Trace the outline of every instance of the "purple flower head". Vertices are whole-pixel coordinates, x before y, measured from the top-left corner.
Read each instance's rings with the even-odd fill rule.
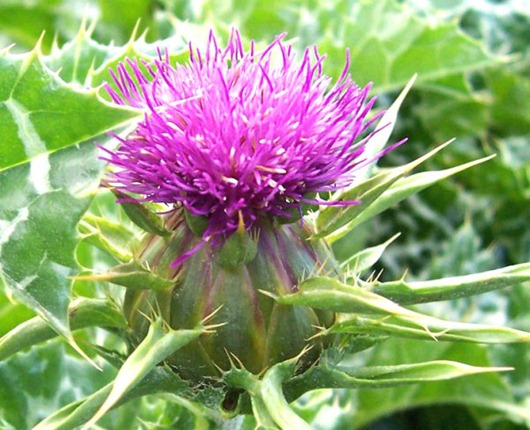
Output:
[[[108,152],[107,158],[116,168],[108,182],[138,202],[149,201],[184,207],[192,214],[205,217],[208,223],[203,238],[216,240],[230,235],[239,228],[259,227],[260,220],[292,217],[303,203],[326,204],[354,204],[350,202],[327,203],[313,198],[316,193],[336,190],[348,186],[354,177],[356,168],[371,161],[362,156],[366,140],[359,139],[376,118],[366,119],[375,99],[367,100],[368,88],[358,88],[348,74],[349,60],[335,85],[322,72],[323,57],[314,49],[307,49],[299,60],[291,48],[282,42],[285,35],[280,35],[264,50],[258,51],[252,42],[248,51],[244,51],[239,33],[234,30],[225,48],[220,47],[212,33],[204,51],[190,47],[190,62],[185,65],[171,65],[167,52],[151,63],[132,61],[120,64],[113,77],[118,89],[106,88],[115,103],[145,110],[145,115],[135,131],[125,139],[119,138],[121,144],[116,152]]]

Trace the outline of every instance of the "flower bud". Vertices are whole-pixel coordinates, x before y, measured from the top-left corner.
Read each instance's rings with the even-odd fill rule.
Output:
[[[173,287],[163,291],[143,290],[128,290],[125,299],[124,310],[131,329],[133,340],[137,344],[146,335],[150,319],[159,313],[172,329],[193,328],[202,320],[215,312],[212,323],[222,324],[213,335],[204,336],[175,353],[167,361],[180,375],[199,384],[206,377],[219,375],[219,369],[229,370],[231,360],[239,362],[248,370],[256,374],[276,363],[297,356],[307,345],[313,348],[302,357],[307,365],[317,359],[323,346],[321,338],[312,339],[319,327],[331,325],[334,315],[324,312],[318,312],[308,307],[282,305],[263,292],[279,295],[295,292],[299,283],[317,270],[329,274],[335,273],[335,263],[329,249],[321,243],[306,240],[310,232],[309,225],[264,223],[254,238],[235,232],[219,249],[207,243],[171,270],[167,270],[176,251],[182,252],[183,243],[187,243],[187,249],[192,249],[200,243],[186,223],[176,217],[177,225],[170,239],[152,235],[147,238],[140,259],[155,271],[159,268],[174,281]]]
[[[120,144],[115,152],[102,148],[113,169],[106,182],[129,197],[121,202],[154,203],[167,209],[164,229],[172,233],[160,236],[150,229],[139,256],[138,266],[152,270],[155,278],[171,280],[172,286],[164,290],[135,289],[127,292],[124,307],[134,343],[140,342],[147,332],[150,320],[159,314],[172,329],[189,329],[213,314],[212,323],[224,324],[176,353],[167,360],[182,376],[200,383],[208,376],[217,376],[237,361],[256,375],[273,364],[296,356],[307,347],[312,347],[301,357],[307,364],[316,361],[323,346],[318,327],[331,325],[334,315],[309,308],[279,304],[272,297],[295,292],[303,280],[314,275],[338,276],[337,265],[329,248],[321,242],[307,238],[313,234],[307,211],[321,205],[348,206],[359,202],[327,199],[327,193],[350,187],[357,170],[377,158],[365,155],[366,134],[380,114],[368,115],[375,99],[368,99],[369,86],[359,88],[348,74],[349,60],[336,83],[323,74],[323,58],[316,49],[307,48],[299,58],[294,50],[283,41],[285,34],[279,35],[265,50],[258,50],[253,42],[246,52],[240,34],[234,29],[224,49],[211,33],[205,50],[190,48],[189,63],[174,66],[167,51],[152,61],[126,60],[112,73],[114,83],[105,87],[114,103],[138,109],[145,113],[135,130],[125,138],[115,135]]]

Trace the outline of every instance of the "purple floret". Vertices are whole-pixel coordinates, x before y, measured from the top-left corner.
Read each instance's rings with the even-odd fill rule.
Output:
[[[107,84],[106,89],[115,103],[145,110],[144,118],[133,133],[124,139],[116,137],[122,143],[115,152],[107,152],[106,158],[115,168],[109,180],[110,184],[140,202],[148,201],[186,207],[191,214],[205,216],[209,222],[204,239],[226,237],[243,225],[247,230],[259,226],[260,220],[278,217],[288,218],[305,203],[326,203],[311,198],[314,194],[343,188],[351,184],[357,167],[369,161],[363,155],[365,139],[357,141],[376,118],[366,119],[375,99],[368,100],[369,87],[358,88],[348,75],[349,61],[338,81],[332,85],[330,78],[322,74],[323,57],[314,49],[306,49],[300,62],[291,47],[281,42],[285,35],[278,36],[264,51],[258,51],[252,42],[248,51],[244,52],[239,32],[233,31],[226,47],[221,49],[212,33],[204,51],[190,48],[190,62],[185,65],[171,65],[168,53],[150,63],[129,60],[120,64],[114,77],[117,91]],[[355,202],[336,202],[332,204],[351,204]]]

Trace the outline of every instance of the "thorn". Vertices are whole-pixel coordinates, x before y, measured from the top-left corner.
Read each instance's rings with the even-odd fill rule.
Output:
[[[93,19],[85,30],[85,33],[87,37],[91,38],[92,35],[96,27],[97,22],[96,19]],[[87,22],[88,20],[88,15],[87,17]]]
[[[264,290],[260,289],[258,289],[258,292],[275,300],[276,302],[280,298],[279,296],[269,291]]]
[[[133,29],[130,37],[128,42],[127,43],[133,50],[134,48],[134,42],[136,41],[137,37],[140,27],[141,22],[141,18],[138,18]]]
[[[68,337],[66,339],[69,345],[77,352],[91,365],[99,371],[100,371],[104,370],[93,360],[80,348],[73,337]]]
[[[242,236],[244,236],[245,232],[245,225],[243,217],[241,210],[239,210],[238,213],[238,224],[237,233],[241,235]]]
[[[312,325],[312,327],[319,331],[305,340],[309,342],[319,337],[326,336],[328,333],[329,335],[329,328],[328,328],[321,326],[316,325]]]
[[[46,33],[45,30],[43,30],[40,35],[37,41],[33,50],[34,51],[38,54],[36,55],[40,55],[44,38]]]
[[[232,360],[230,359],[230,355],[236,361],[239,366],[240,369],[246,370],[245,366],[244,365],[240,359],[233,353],[229,352],[225,349],[225,351],[228,355],[229,353],[229,359],[232,364]]]
[[[239,358],[234,354],[230,352],[225,348],[224,347],[224,351],[229,361],[230,365],[231,368],[237,370],[246,370],[245,367]],[[214,363],[215,367],[222,373],[226,372]],[[235,362],[233,361],[236,361],[239,367],[237,367]]]
[[[283,364],[286,363],[287,365],[291,365],[294,363],[293,373],[296,373],[297,369],[301,365],[300,360],[302,357],[304,355],[312,349],[315,347],[312,345],[305,345],[303,349],[294,357],[279,364]]]
[[[448,328],[438,333],[434,333],[426,326],[422,326],[432,339],[437,342],[439,341],[438,337],[440,337],[444,335],[450,331],[450,329]]]
[[[144,312],[138,309],[135,311],[137,312],[147,320],[151,324],[152,324],[156,321],[155,320],[152,315],[151,317]]]
[[[51,49],[51,53],[53,54],[57,52],[60,48],[59,49],[58,35],[59,34],[55,33],[53,39]],[[62,71],[62,67],[57,70],[57,76],[59,73],[61,69]]]
[[[112,277],[109,271],[107,273],[88,275],[82,275],[68,276],[67,279],[75,281],[109,281]]]
[[[218,307],[213,311],[201,320],[199,324],[204,325],[210,320],[220,311],[223,306],[224,305],[221,305]],[[224,322],[223,325],[225,324]]]
[[[221,375],[225,372],[224,369],[223,369],[219,366],[213,361],[212,362],[213,366],[218,370]],[[229,359],[230,361],[230,358]],[[232,365],[232,362],[231,363]]]
[[[5,55],[9,54],[9,51],[17,44],[13,43],[3,48],[0,49],[0,54]]]
[[[379,280],[383,273],[384,269],[382,269],[377,273],[375,275],[374,280],[372,285],[371,287],[372,289],[374,285],[379,282]]]
[[[213,333],[215,332],[217,328],[224,326],[229,323],[226,322],[221,323],[212,325],[210,325],[206,326],[201,329],[202,333],[209,334]]]
[[[298,368],[303,364],[301,363],[300,362],[300,358],[301,360],[302,356],[309,352],[310,350],[314,348],[314,345],[305,345],[301,352],[294,358],[297,360],[297,361],[295,365],[295,374]]]
[[[404,272],[400,279],[398,280],[401,282],[405,282],[405,279],[408,273],[409,268],[405,268]]]

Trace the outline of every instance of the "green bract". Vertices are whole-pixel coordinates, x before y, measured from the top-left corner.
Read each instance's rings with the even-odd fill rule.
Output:
[[[270,295],[281,296],[295,292],[303,279],[316,273],[338,276],[338,266],[326,244],[306,240],[311,234],[310,226],[282,225],[271,224],[260,229],[257,239],[235,233],[219,251],[206,244],[182,264],[176,273],[167,269],[184,246],[193,246],[201,240],[193,237],[185,222],[175,226],[168,225],[174,231],[170,237],[148,236],[138,258],[147,267],[151,267],[174,280],[172,286],[161,291],[142,289],[129,289],[125,297],[124,308],[134,343],[138,344],[145,336],[152,321],[159,316],[174,330],[192,328],[212,314],[211,322],[220,324],[213,336],[204,336],[170,356],[166,362],[180,375],[198,384],[204,384],[207,377],[218,378],[236,362],[254,374],[259,374],[275,364],[298,355],[306,348],[312,348],[302,357],[306,367],[317,360],[324,338],[312,339],[322,327],[329,327],[333,320],[333,313],[302,306],[286,306],[276,302]],[[171,219],[179,219],[178,214]]]

